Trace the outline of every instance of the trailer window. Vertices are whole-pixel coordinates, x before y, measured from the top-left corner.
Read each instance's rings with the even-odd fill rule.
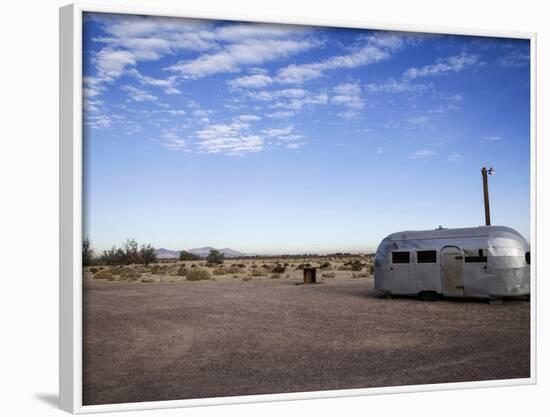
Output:
[[[427,250],[425,251],[417,251],[417,263],[436,263],[437,261],[437,251],[433,250]]]
[[[525,257],[526,263],[529,264],[530,264],[530,251],[528,251],[527,253],[526,251]]]
[[[410,252],[406,251],[395,251],[397,252],[392,252],[392,263],[396,264],[401,263],[410,263]]]
[[[465,263],[485,263],[487,262],[487,258],[486,254],[483,249],[465,249],[464,252],[465,255],[464,260]]]

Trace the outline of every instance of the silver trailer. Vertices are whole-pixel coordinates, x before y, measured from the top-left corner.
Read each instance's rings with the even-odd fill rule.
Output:
[[[501,226],[482,226],[469,228],[447,229],[442,228],[425,231],[407,231],[391,234],[380,243],[375,256],[374,271],[375,289],[390,295],[417,295],[423,298],[430,298],[438,294],[450,297],[466,297],[496,299],[514,296],[528,296],[530,292],[530,248],[526,240],[516,231],[510,228]]]

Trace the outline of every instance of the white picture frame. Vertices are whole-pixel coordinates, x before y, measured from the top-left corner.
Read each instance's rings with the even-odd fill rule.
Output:
[[[183,407],[224,404],[231,404],[318,398],[355,396],[486,387],[497,387],[535,384],[537,380],[536,372],[537,276],[536,179],[537,149],[536,132],[536,33],[465,30],[457,28],[426,27],[414,25],[376,24],[368,22],[283,18],[271,18],[259,15],[198,14],[181,10],[163,10],[151,8],[127,7],[113,7],[79,3],[62,7],[59,14],[60,24],[59,46],[60,50],[60,206],[60,307],[60,337],[59,341],[60,351],[60,408],[71,413],[86,413]],[[531,263],[531,377],[523,379],[372,388],[248,396],[99,405],[82,405],[82,277],[81,248],[82,234],[82,17],[84,12],[96,12],[247,21],[254,22],[278,23],[431,33],[528,39],[531,45],[531,243],[532,250]]]

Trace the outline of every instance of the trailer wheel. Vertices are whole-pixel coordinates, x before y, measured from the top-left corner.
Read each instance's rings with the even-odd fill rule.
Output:
[[[422,301],[434,301],[437,299],[437,295],[435,292],[431,291],[422,291],[418,293],[418,299]]]

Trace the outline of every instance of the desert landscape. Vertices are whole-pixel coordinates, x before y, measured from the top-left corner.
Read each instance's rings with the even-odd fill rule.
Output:
[[[205,260],[156,262],[149,265],[89,266],[84,271],[84,404],[99,404],[342,389],[520,378],[530,377],[530,333],[529,302],[513,299],[500,306],[491,306],[483,302],[443,300],[423,303],[414,298],[385,299],[373,289],[372,255],[341,255],[335,256],[225,259],[222,263],[211,265]],[[303,266],[317,267],[317,284],[303,285]]]

